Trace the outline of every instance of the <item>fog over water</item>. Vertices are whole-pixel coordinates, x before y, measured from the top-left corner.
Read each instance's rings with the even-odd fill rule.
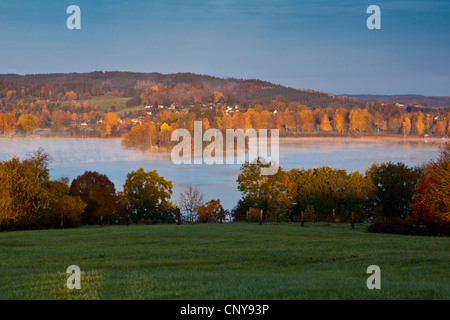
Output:
[[[140,168],[147,170],[157,170],[158,174],[173,182],[174,186],[172,200],[176,201],[181,191],[191,184],[196,186],[205,196],[205,200],[220,199],[225,209],[232,209],[241,197],[236,181],[240,166],[236,164],[232,165],[176,165],[172,163],[169,152],[155,151],[143,151],[123,148],[120,139],[0,139],[0,160],[6,160],[10,157],[16,156],[23,158],[40,147],[52,156],[51,169],[51,178],[56,179],[66,177],[71,180],[87,171],[97,171],[108,176],[118,190],[122,190],[122,186],[126,178],[127,173]],[[300,168],[313,168],[324,166],[362,172],[374,162],[403,162],[410,166],[420,165],[437,158],[439,144],[445,141],[440,139],[426,140],[337,138],[285,138],[280,140],[280,164],[283,169]]]

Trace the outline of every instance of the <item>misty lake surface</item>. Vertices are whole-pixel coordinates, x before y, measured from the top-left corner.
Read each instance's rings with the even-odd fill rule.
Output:
[[[128,172],[143,168],[148,171],[157,170],[158,174],[173,182],[173,191],[172,200],[176,202],[180,194],[188,185],[195,185],[205,196],[205,201],[220,199],[225,209],[231,210],[241,197],[236,180],[238,176],[240,165],[184,165],[176,165],[172,163],[169,152],[153,151],[143,151],[123,148],[120,139],[0,139],[0,162],[16,155],[22,158],[41,147],[53,157],[50,166],[52,180],[66,177],[71,180],[87,171],[97,171],[108,176],[115,185],[117,190],[121,190]],[[436,159],[439,153],[439,146],[445,140],[437,139],[393,139],[345,138],[281,138],[280,143],[280,165],[283,169],[300,168],[315,168],[323,166],[362,172],[374,162],[402,162],[410,166],[422,165],[432,159]]]

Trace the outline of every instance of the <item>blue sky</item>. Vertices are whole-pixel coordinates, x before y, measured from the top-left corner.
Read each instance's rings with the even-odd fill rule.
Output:
[[[450,1],[446,1],[305,0],[160,0],[156,1],[78,0],[16,0],[0,2],[0,73],[34,73],[108,71],[112,70],[162,73],[191,72],[222,77],[256,78],[297,88],[311,89],[340,94],[346,93],[450,95]],[[66,8],[73,3],[81,8],[81,30],[68,30]],[[373,3],[381,8],[381,30],[368,30],[366,8]]]

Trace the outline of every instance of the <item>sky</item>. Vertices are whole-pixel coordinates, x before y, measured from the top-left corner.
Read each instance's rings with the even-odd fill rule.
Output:
[[[155,1],[135,0],[122,1],[113,0],[1,0],[0,5],[0,73],[30,74],[35,73],[110,71],[158,72],[165,73],[190,72],[215,76],[265,80],[290,87],[316,90],[338,94],[414,94],[450,96],[450,1],[380,0],[162,0]],[[78,5],[81,10],[81,30],[69,30],[65,24],[69,16],[66,12],[68,5]],[[366,12],[369,5],[378,5],[381,10],[381,30],[369,30],[365,24],[369,16]]]

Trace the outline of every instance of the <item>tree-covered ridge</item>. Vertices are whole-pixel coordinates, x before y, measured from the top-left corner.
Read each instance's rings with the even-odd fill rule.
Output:
[[[0,74],[0,98],[6,97],[8,91],[14,90],[18,92],[23,88],[30,97],[42,98],[41,89],[46,86],[53,88],[53,94],[64,94],[69,91],[74,91],[83,96],[89,95],[99,95],[99,90],[106,92],[117,90],[123,94],[132,89],[142,90],[156,86],[175,86],[181,84],[192,84],[207,87],[222,93],[226,99],[230,99],[230,103],[239,103],[244,104],[256,99],[264,101],[273,99],[282,96],[289,100],[304,104],[311,107],[315,105],[327,106],[336,104],[340,106],[344,102],[349,103],[353,106],[363,104],[354,99],[350,99],[310,90],[299,90],[268,82],[254,79],[243,79],[229,78],[225,79],[206,75],[200,75],[189,73],[163,74],[157,73],[113,72],[102,72],[98,71],[89,73],[45,74],[19,75],[15,74]]]
[[[349,96],[360,100],[364,102],[372,102],[376,101],[387,104],[398,103],[406,105],[420,105],[424,107],[450,107],[450,97],[446,96],[435,96],[413,95],[349,95]]]
[[[450,108],[434,108],[417,105],[406,106],[398,103],[385,104],[375,101],[364,103],[357,99],[309,90],[289,88],[259,80],[227,79],[187,73],[164,75],[156,73],[105,72],[94,72],[82,74],[0,75],[0,132],[7,136],[20,135],[29,135],[41,128],[40,136],[98,137],[121,136],[126,146],[148,148],[154,146],[168,145],[172,131],[181,128],[192,131],[194,121],[203,121],[204,129],[215,128],[220,130],[235,129],[279,129],[281,136],[292,136],[316,134],[334,135],[389,134],[408,136],[448,136],[450,129]]]

